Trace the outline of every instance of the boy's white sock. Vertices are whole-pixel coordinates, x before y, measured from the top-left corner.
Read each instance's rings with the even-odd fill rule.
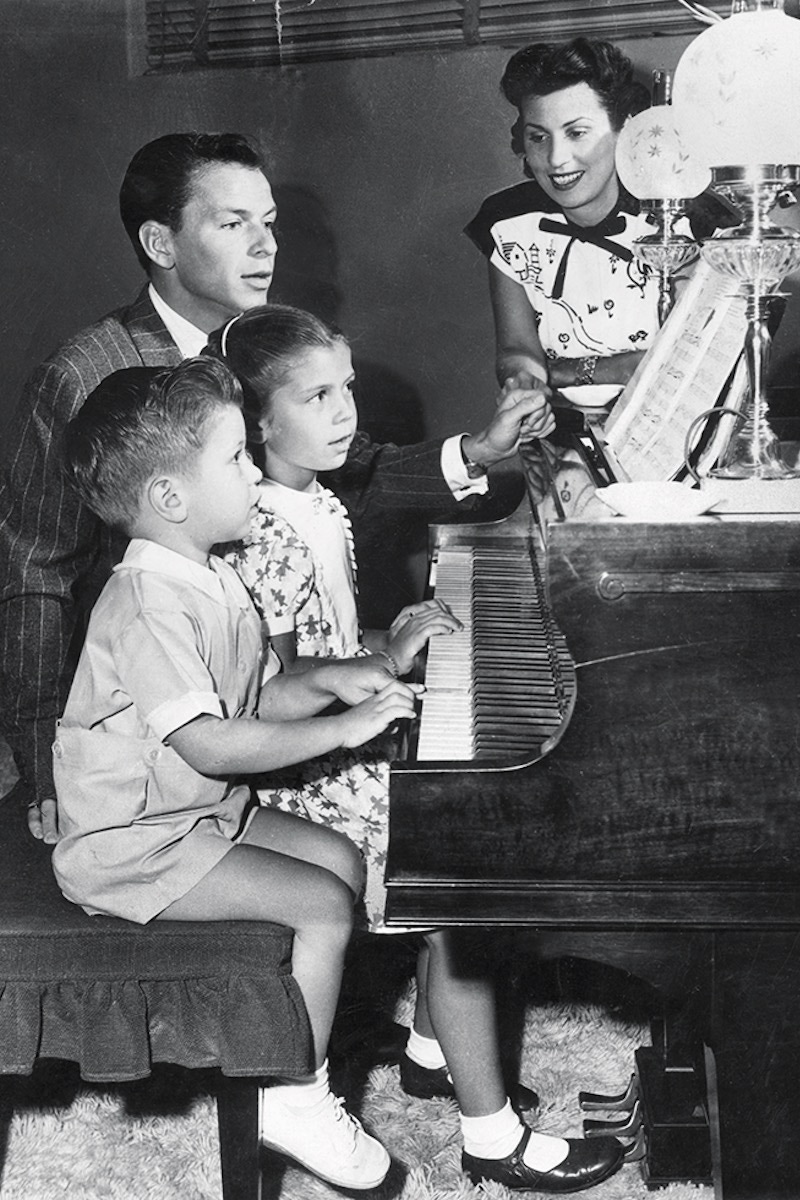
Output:
[[[438,1040],[423,1036],[412,1028],[410,1032],[405,1051],[409,1058],[420,1066],[430,1069],[434,1069],[446,1066],[446,1061]]]
[[[280,1099],[286,1104],[294,1108],[310,1108],[325,1098],[330,1090],[327,1057],[319,1068],[307,1076],[298,1078],[282,1079],[270,1087],[270,1092],[280,1093]]]
[[[261,1143],[290,1157],[335,1186],[362,1190],[375,1188],[383,1181],[391,1165],[390,1156],[382,1145],[364,1130],[358,1121],[347,1112],[342,1101],[329,1090],[327,1060],[314,1073],[299,1079],[284,1079],[274,1085],[261,1087],[259,1099],[259,1131]]]
[[[519,1143],[525,1128],[507,1098],[504,1108],[495,1113],[480,1117],[460,1116],[465,1151],[475,1157],[487,1159],[502,1159],[512,1153]],[[566,1158],[570,1148],[564,1139],[532,1132],[523,1157],[524,1163],[533,1169],[542,1172],[551,1170]]]

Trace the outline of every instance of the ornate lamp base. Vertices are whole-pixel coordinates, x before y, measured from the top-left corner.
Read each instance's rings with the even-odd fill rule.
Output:
[[[731,479],[783,479],[797,477],[798,471],[788,467],[781,457],[778,439],[768,423],[768,408],[765,393],[765,374],[771,340],[770,315],[780,316],[788,298],[785,293],[758,294],[751,284],[750,289],[747,307],[748,327],[745,339],[745,352],[749,381],[748,407],[743,414],[744,422],[732,436],[722,460],[709,474],[715,477]]]
[[[632,247],[638,261],[659,276],[659,289],[658,316],[660,326],[664,323],[674,302],[674,287],[673,276],[696,257],[699,251],[698,244],[688,236],[673,233],[674,221],[684,212],[685,201],[678,199],[665,200],[641,200],[641,207],[656,226],[655,231],[635,240]]]
[[[732,479],[784,479],[796,477],[799,473],[781,460],[778,440],[768,423],[765,391],[771,342],[770,317],[778,317],[786,301],[785,295],[775,291],[782,279],[800,264],[800,236],[771,224],[767,214],[789,179],[797,183],[800,167],[765,167],[747,171],[737,168],[713,168],[714,187],[737,204],[743,215],[743,224],[703,243],[702,256],[715,269],[739,281],[747,298],[747,330],[744,346],[749,383],[748,404],[743,425],[732,437],[720,465],[709,473],[716,477]]]

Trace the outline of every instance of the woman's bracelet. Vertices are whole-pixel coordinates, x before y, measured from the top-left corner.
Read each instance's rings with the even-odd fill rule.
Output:
[[[598,360],[597,355],[578,358],[575,373],[575,386],[591,385],[594,380],[594,376]]]
[[[396,679],[400,677],[400,672],[398,664],[394,657],[387,650],[378,650],[374,652],[376,656],[380,656],[385,659],[392,677]]]

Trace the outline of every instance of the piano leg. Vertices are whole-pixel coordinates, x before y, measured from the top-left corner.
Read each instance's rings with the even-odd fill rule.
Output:
[[[722,1200],[796,1200],[800,1193],[800,940],[796,932],[719,932],[715,937],[714,988],[711,1001],[711,1040],[715,1061],[720,1134]]]

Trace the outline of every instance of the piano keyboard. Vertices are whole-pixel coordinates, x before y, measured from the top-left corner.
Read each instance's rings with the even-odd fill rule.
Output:
[[[428,646],[416,760],[467,760],[528,755],[554,734],[566,719],[574,689],[574,669],[562,638],[553,623],[545,602],[538,564],[528,539],[513,539],[440,548],[431,578],[435,597],[446,602],[465,627],[460,633],[432,638]]]

